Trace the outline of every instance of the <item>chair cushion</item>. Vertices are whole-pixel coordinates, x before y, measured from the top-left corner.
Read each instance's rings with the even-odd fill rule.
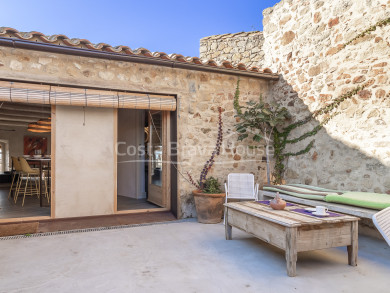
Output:
[[[390,207],[390,194],[384,194],[365,192],[347,192],[341,195],[335,194],[328,194],[325,200],[328,202],[338,203],[356,206],[374,209],[380,210],[385,208]]]

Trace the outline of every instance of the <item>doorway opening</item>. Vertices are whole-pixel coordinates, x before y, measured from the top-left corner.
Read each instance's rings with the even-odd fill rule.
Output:
[[[168,113],[161,111],[156,111],[129,109],[118,109],[117,157],[117,211],[148,211],[167,210],[170,206],[170,201],[168,191],[169,170],[167,164],[168,147],[167,140],[167,128],[169,117]]]
[[[21,103],[3,102],[0,105],[0,220],[31,217],[49,217],[51,214],[51,137],[51,105]]]

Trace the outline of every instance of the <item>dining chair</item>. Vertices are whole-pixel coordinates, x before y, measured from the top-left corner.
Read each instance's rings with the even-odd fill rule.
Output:
[[[39,190],[40,186],[39,182],[40,176],[40,171],[35,169],[32,169],[24,157],[19,157],[19,160],[21,167],[20,177],[19,182],[16,193],[15,200],[15,204],[17,201],[18,197],[21,190],[22,189],[23,195],[22,208],[24,205],[26,195],[36,195],[39,199]],[[22,187],[23,181],[25,182],[24,187],[25,188]],[[30,186],[29,188],[29,184],[30,182]]]

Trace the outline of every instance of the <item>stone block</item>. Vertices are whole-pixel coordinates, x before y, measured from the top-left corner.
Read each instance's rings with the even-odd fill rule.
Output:
[[[358,94],[361,99],[363,100],[367,100],[371,98],[372,92],[369,90],[368,90],[364,89],[366,90],[361,90]]]
[[[312,77],[315,76],[319,75],[321,72],[321,65],[318,65],[310,67],[309,72],[308,70],[308,75]]]
[[[328,27],[331,28],[337,25],[338,23],[339,25],[339,17],[335,17],[337,18],[330,19],[328,22]]]
[[[290,19],[291,21],[291,16],[290,14],[285,16],[279,21],[279,25],[282,26],[286,24]]]
[[[316,24],[320,22],[322,18],[322,17],[320,12],[316,12],[314,15],[313,20],[314,23]]]
[[[361,83],[365,81],[366,79],[366,77],[362,75],[358,76],[357,75],[354,79],[353,77],[353,81],[352,81],[354,84],[359,83]]]
[[[377,98],[381,98],[385,97],[386,93],[386,91],[382,89],[380,89],[376,91],[375,95]]]
[[[9,66],[11,70],[20,71],[23,69],[23,64],[20,62],[16,60],[12,60],[11,59],[10,64]]]
[[[293,31],[289,31],[284,33],[281,39],[281,43],[283,46],[287,45],[293,41],[295,37],[295,33]]]

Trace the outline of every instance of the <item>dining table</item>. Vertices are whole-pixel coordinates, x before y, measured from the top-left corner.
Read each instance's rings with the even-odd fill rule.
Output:
[[[39,193],[40,203],[40,207],[49,207],[49,203],[44,205],[43,200],[42,192],[43,188],[43,179],[42,181],[44,166],[47,166],[48,174],[48,178],[50,178],[51,166],[51,158],[49,157],[29,157],[31,158],[26,158],[26,160],[30,165],[34,165],[39,167],[39,175],[40,173],[39,180]],[[50,186],[50,180],[48,180],[48,186]]]

